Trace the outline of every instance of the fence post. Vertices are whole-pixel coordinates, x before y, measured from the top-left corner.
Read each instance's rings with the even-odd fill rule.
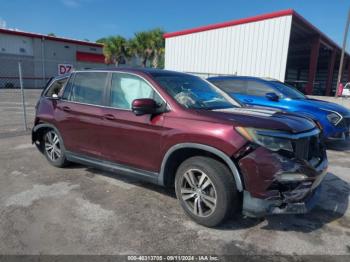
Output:
[[[19,78],[21,91],[22,101],[23,117],[24,130],[27,131],[27,124],[26,113],[26,109],[24,93],[23,83],[22,74],[22,67],[21,62],[18,62]]]

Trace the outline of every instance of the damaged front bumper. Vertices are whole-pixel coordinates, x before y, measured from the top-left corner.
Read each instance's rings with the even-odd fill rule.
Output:
[[[275,195],[267,198],[260,198],[252,196],[251,193],[245,190],[243,196],[243,215],[251,217],[260,217],[272,214],[300,214],[305,213],[312,209],[318,201],[321,189],[321,183],[327,172],[328,161],[325,158],[317,167],[315,171],[318,174],[313,181],[308,180],[299,183],[293,190],[280,192],[278,196]]]

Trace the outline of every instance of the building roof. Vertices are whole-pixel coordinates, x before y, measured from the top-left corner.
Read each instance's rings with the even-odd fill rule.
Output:
[[[164,38],[168,38],[183,35],[189,34],[206,31],[216,29],[233,26],[243,24],[260,21],[268,19],[273,18],[290,15],[292,15],[294,11],[293,9],[287,9],[289,10],[284,10],[266,14],[251,17],[235,20],[228,21],[220,23],[212,24],[204,26],[202,26],[190,29],[167,33],[163,34]]]
[[[313,25],[302,16],[292,9],[286,9],[288,10],[283,10],[275,12],[264,14],[246,18],[219,23],[187,29],[179,31],[167,33],[163,35],[164,38],[168,38],[200,32],[216,29],[228,27],[260,21],[285,16],[293,16],[293,19],[301,24],[308,30],[316,34],[320,35],[321,41],[339,50],[342,50],[336,43],[325,34],[319,30],[316,26]]]
[[[68,43],[76,44],[81,45],[95,47],[103,47],[103,45],[98,43],[85,41],[73,39],[58,37],[54,36],[50,36],[42,34],[27,32],[14,30],[10,29],[6,29],[0,28],[0,33],[11,35],[15,35],[29,37],[48,40],[61,42]]]

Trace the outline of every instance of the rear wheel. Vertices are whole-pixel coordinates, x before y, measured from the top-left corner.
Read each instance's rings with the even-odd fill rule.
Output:
[[[176,195],[187,215],[200,224],[211,227],[216,226],[223,222],[231,214],[239,208],[239,199],[233,176],[227,167],[222,163],[214,159],[206,157],[199,156],[189,158],[181,164],[176,173],[175,182]]]
[[[53,165],[57,167],[62,167],[66,166],[68,162],[65,156],[64,148],[62,147],[63,143],[60,138],[56,131],[55,131],[51,129],[44,133],[43,138],[43,151],[45,156],[49,162]]]

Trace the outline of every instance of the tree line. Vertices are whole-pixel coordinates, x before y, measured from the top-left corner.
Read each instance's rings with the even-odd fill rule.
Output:
[[[111,36],[99,39],[96,42],[103,44],[103,51],[105,58],[105,62],[109,64],[114,64],[117,66],[125,63],[129,59],[136,56],[139,60],[142,67],[146,67],[148,65],[155,68],[162,68],[164,65],[164,61],[165,41],[163,37],[164,31],[158,27],[154,29],[135,33],[133,38],[127,39],[119,35]]]

